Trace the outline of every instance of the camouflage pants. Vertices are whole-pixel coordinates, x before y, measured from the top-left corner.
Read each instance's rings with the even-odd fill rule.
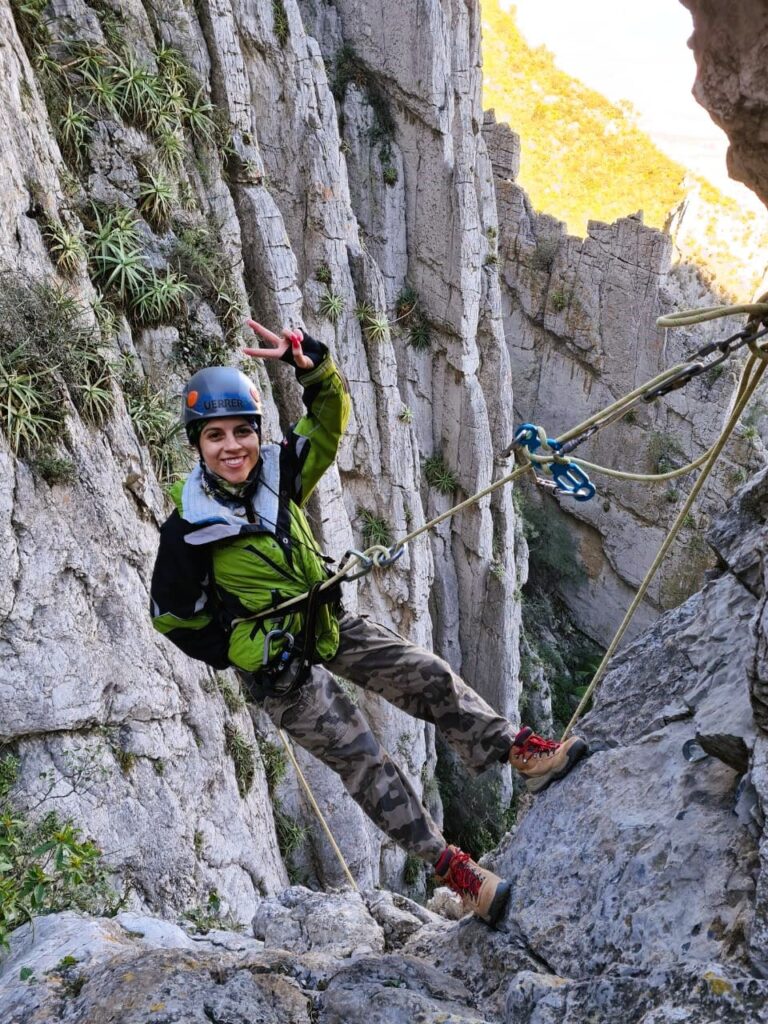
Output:
[[[314,666],[305,685],[287,696],[266,698],[263,706],[277,727],[285,730],[294,740],[339,774],[347,790],[376,825],[409,852],[433,864],[445,848],[445,840],[407,778],[375,737],[364,715],[333,678],[336,674],[383,698],[412,716],[436,725],[469,768],[475,773],[506,759],[516,730],[453,672],[445,661],[365,617],[346,615],[342,618],[339,650],[330,662]]]

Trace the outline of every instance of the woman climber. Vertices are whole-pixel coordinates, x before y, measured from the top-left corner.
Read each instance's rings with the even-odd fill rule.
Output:
[[[302,509],[323,473],[332,465],[351,410],[346,385],[326,347],[299,330],[284,329],[281,338],[250,319],[247,323],[270,347],[243,349],[249,357],[281,359],[294,367],[307,411],[279,444],[261,444],[262,399],[251,380],[232,367],[211,367],[194,373],[183,394],[183,421],[190,442],[200,454],[199,464],[173,492],[176,509],[163,525],[151,589],[153,625],[183,651],[217,669],[237,668],[248,700],[261,704],[274,723],[340,775],[345,787],[377,826],[406,850],[433,865],[439,881],[459,893],[465,906],[491,924],[499,919],[509,894],[509,883],[479,865],[457,847],[449,846],[408,780],[377,740],[363,714],[333,678],[338,675],[379,696],[411,715],[434,724],[475,774],[498,762],[510,762],[537,792],[565,775],[587,751],[585,740],[574,736],[562,744],[540,738],[529,728],[516,730],[453,672],[445,661],[363,616],[344,614],[334,588],[319,589],[330,574]],[[305,596],[299,605],[270,617],[256,616],[300,594]]]

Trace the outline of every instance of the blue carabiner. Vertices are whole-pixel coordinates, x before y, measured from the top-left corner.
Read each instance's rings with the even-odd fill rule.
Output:
[[[572,463],[563,463],[551,462],[542,466],[538,465],[533,466],[539,477],[545,469],[551,474],[557,489],[579,501],[586,501],[594,497],[596,490],[586,473],[578,466]],[[524,446],[532,454],[542,447],[539,427],[531,423],[524,423],[516,430],[514,444]],[[561,450],[563,444],[552,438],[546,438],[546,446],[555,453]]]
[[[556,487],[564,493],[569,495],[578,501],[587,501],[594,497],[596,490],[594,485],[589,479],[588,475],[578,466],[572,463],[561,463],[553,462],[547,466],[555,481]]]

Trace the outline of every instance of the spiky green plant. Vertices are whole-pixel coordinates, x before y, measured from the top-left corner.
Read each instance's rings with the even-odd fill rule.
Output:
[[[83,73],[84,84],[90,103],[98,109],[102,114],[114,118],[119,116],[120,93],[108,67],[99,67],[93,71]]]
[[[283,0],[272,0],[273,23],[275,35],[281,48],[285,46],[290,36],[290,28],[287,13],[284,5]]]
[[[328,290],[321,298],[319,308],[319,312],[333,323],[337,323],[344,309],[345,304],[343,296]]]
[[[88,42],[78,42],[72,45],[73,56],[70,65],[84,77],[98,73],[108,66],[110,62],[110,53],[108,49]]]
[[[179,51],[163,42],[156,49],[154,54],[160,74],[168,86],[176,84],[181,87],[183,92],[193,92],[194,76],[188,64]]]
[[[382,517],[378,516],[371,510],[360,505],[355,511],[362,524],[362,535],[365,548],[378,544],[388,546],[392,544],[392,529],[388,522]]]
[[[189,467],[189,454],[181,439],[181,425],[176,412],[169,409],[165,397],[145,381],[130,373],[123,376],[123,386],[128,412],[140,441],[147,446],[158,478],[163,483],[169,483],[178,478]]]
[[[318,282],[327,286],[330,286],[332,282],[332,274],[330,266],[326,263],[321,263],[317,268],[315,272],[315,277]]]
[[[401,410],[398,415],[399,420],[404,423],[409,424],[413,421],[413,410],[408,406],[404,406]]]
[[[405,286],[397,297],[395,306],[396,310],[396,316],[398,320],[405,320],[415,311],[418,301],[418,295],[416,291],[409,286]]]
[[[13,367],[12,360],[8,358],[8,363],[0,362],[0,425],[14,454],[25,454],[40,447],[57,436],[63,417],[61,413],[57,415],[56,406],[61,404],[61,395],[52,378],[41,371],[37,372]]]
[[[373,306],[364,302],[356,304],[354,312],[357,319],[363,325],[377,314]]]
[[[92,121],[85,108],[75,106],[72,97],[68,97],[66,106],[58,125],[58,135],[62,150],[74,163],[81,164],[86,154],[92,132]]]
[[[119,208],[106,211],[93,206],[94,228],[86,232],[90,261],[93,277],[105,292],[114,292],[121,301],[126,301],[139,292],[147,276],[147,268],[141,252],[139,237],[131,211]]]
[[[161,83],[157,76],[147,67],[139,62],[135,55],[128,53],[119,61],[108,67],[116,93],[116,105],[122,117],[147,127],[151,126],[156,112],[161,106]]]
[[[409,341],[412,347],[418,351],[425,351],[431,346],[431,330],[428,322],[421,316],[416,316],[409,330]]]
[[[64,274],[71,275],[75,274],[81,266],[86,254],[80,231],[70,231],[60,222],[48,221],[43,233],[50,253],[57,267]]]
[[[131,302],[131,311],[138,322],[144,325],[164,323],[170,323],[183,312],[186,301],[194,291],[187,281],[174,271],[171,270],[162,275],[153,270],[142,281]]]
[[[363,325],[365,331],[370,340],[374,342],[380,342],[389,338],[390,326],[386,316],[382,315],[376,315],[366,320]]]
[[[436,453],[426,459],[424,463],[425,479],[429,485],[442,494],[452,494],[458,486],[458,478],[456,474],[445,462],[441,454]]]
[[[114,336],[117,325],[117,313],[115,309],[112,305],[101,292],[97,291],[91,305],[103,339],[108,340]]]
[[[208,145],[213,144],[216,138],[216,127],[213,116],[214,108],[210,101],[206,98],[204,90],[202,86],[182,108],[182,115],[187,126],[195,139]]]
[[[246,797],[253,783],[255,775],[256,760],[254,747],[232,723],[228,722],[224,725],[226,747],[234,763],[236,780],[241,798]]]
[[[178,129],[171,126],[164,126],[159,129],[155,138],[155,144],[159,156],[168,169],[177,173],[183,165],[185,153],[185,145],[183,136]]]
[[[395,185],[398,180],[398,172],[396,167],[391,164],[385,164],[382,168],[382,177],[385,184],[391,187]]]
[[[177,196],[174,184],[161,169],[150,170],[145,169],[142,178],[139,183],[139,208],[142,214],[154,227],[163,232],[167,230],[176,202]]]

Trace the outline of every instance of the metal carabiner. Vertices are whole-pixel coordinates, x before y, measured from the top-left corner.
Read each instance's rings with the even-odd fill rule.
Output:
[[[576,464],[569,462],[552,462],[546,466],[553,476],[557,489],[579,501],[587,501],[594,497],[596,490],[595,486],[590,480],[587,474]]]
[[[269,654],[271,641],[276,638],[286,638],[288,647],[284,647],[277,657],[279,662],[286,662],[290,659],[295,643],[295,637],[286,629],[272,629],[266,635],[264,641],[263,666],[267,666],[270,662]]]
[[[362,568],[352,574],[346,574],[343,581],[348,582],[356,580],[368,574],[372,569],[374,564],[373,560],[357,549],[350,549],[345,553],[343,561],[345,561],[348,557],[353,556],[357,557],[362,564]]]

